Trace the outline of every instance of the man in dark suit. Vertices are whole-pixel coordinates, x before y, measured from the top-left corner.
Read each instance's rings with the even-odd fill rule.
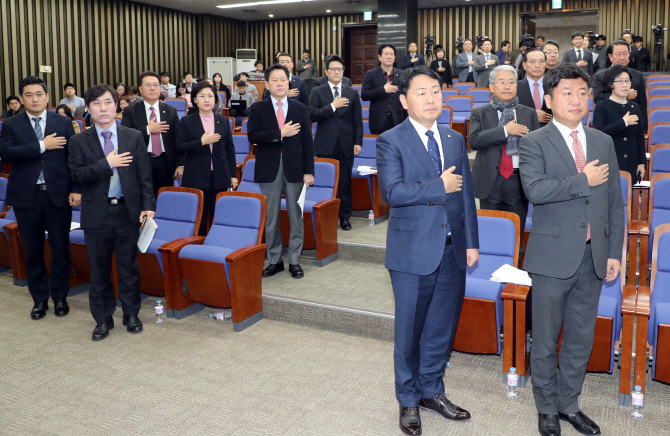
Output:
[[[150,159],[146,151],[146,143],[142,134],[115,122],[116,108],[116,94],[108,85],[95,85],[86,92],[85,101],[95,125],[72,139],[68,164],[74,181],[82,185],[81,227],[84,231],[88,259],[91,266],[89,301],[92,315],[97,323],[91,338],[95,341],[105,339],[114,325],[113,315],[116,308],[116,300],[110,276],[113,254],[117,260],[119,282],[119,296],[123,311],[123,323],[129,333],[140,333],[144,328],[138,316],[140,308],[140,283],[137,257],[140,222],[155,215],[155,201],[152,184]]]
[[[425,66],[425,60],[424,56],[418,53],[418,48],[416,42],[411,42],[408,47],[409,53],[404,57],[401,68],[404,70],[408,68],[421,66]]]
[[[641,114],[641,118],[640,122],[644,129],[648,130],[648,120],[647,105],[646,86],[644,76],[639,72],[635,70],[631,70],[631,89],[628,94],[628,100],[634,101],[640,106]],[[612,65],[622,65],[627,66],[629,62],[629,47],[627,43],[623,41],[614,41],[608,48],[607,52]],[[611,96],[611,93],[605,92],[603,85],[603,79],[607,69],[597,72],[593,77],[593,93],[594,103],[607,99]]]
[[[67,164],[70,140],[75,135],[70,119],[47,111],[49,96],[46,84],[39,77],[29,76],[19,82],[19,95],[25,111],[4,121],[0,135],[0,156],[4,162],[10,162],[12,166],[7,187],[6,204],[13,206],[24,251],[28,286],[34,305],[30,315],[34,321],[44,317],[48,308],[48,300],[50,295],[54,303],[55,316],[65,316],[70,312],[66,299],[69,290],[71,265],[69,247],[69,236],[71,217],[71,206],[79,206],[81,198],[80,190],[77,184],[72,184]],[[51,275],[47,274],[44,258],[45,231],[48,232],[52,252]]]
[[[350,222],[352,203],[351,180],[354,156],[361,152],[363,137],[362,111],[359,95],[355,89],[343,85],[342,78],[344,71],[344,61],[339,56],[333,55],[328,58],[325,65],[329,80],[327,85],[314,88],[310,96],[310,104],[309,108],[311,121],[317,123],[317,128],[314,140],[316,153],[318,157],[335,159],[339,161],[339,196],[341,200],[339,213],[340,225],[343,230],[351,230]]]
[[[176,108],[159,101],[161,84],[159,74],[150,71],[140,74],[138,81],[143,100],[142,104],[130,105],[123,110],[122,125],[140,131],[144,138],[148,155],[150,157],[154,196],[157,197],[159,188],[173,186],[174,180],[180,180],[183,175],[184,155],[175,153],[175,144],[177,133],[177,127],[179,120]]]
[[[285,195],[290,224],[290,236],[288,252],[289,260],[289,271],[294,279],[302,278],[304,274],[299,262],[304,240],[303,212],[297,202],[303,188],[314,184],[314,153],[308,107],[297,101],[288,99],[290,74],[287,68],[281,65],[274,65],[265,71],[266,86],[271,96],[251,105],[248,126],[248,138],[250,142],[258,145],[256,153],[255,182],[259,183],[261,191],[267,200],[267,216],[265,229],[269,266],[264,269],[263,276],[268,277],[284,270],[282,255],[282,242],[279,227],[279,216],[282,193]]]
[[[574,63],[581,68],[591,77],[594,75],[593,57],[591,51],[582,47],[585,35],[583,32],[576,32],[571,35],[571,37],[573,48],[565,52],[562,59],[562,63],[566,63],[569,62]]]
[[[369,120],[369,126],[371,134],[378,135],[401,123],[407,116],[399,100],[398,85],[402,71],[393,67],[395,60],[395,46],[388,44],[382,44],[378,50],[378,57],[381,64],[380,67],[367,71],[364,78],[361,95],[362,100],[370,101]]]
[[[477,87],[481,87],[484,88],[489,86],[489,74],[492,69],[500,65],[499,59],[496,55],[491,53],[492,47],[492,42],[488,39],[484,39],[482,45],[483,53],[479,55],[475,58],[474,70],[478,73],[477,83]]]
[[[545,73],[546,55],[540,49],[532,48],[523,54],[523,66],[526,73],[526,78],[517,82],[517,95],[520,105],[535,109],[536,111],[540,127],[544,127],[547,123],[551,121],[551,110],[547,108],[544,98],[543,78]]]
[[[470,119],[470,145],[473,150],[477,150],[472,172],[475,197],[480,199],[480,209],[514,212],[518,215],[521,223],[525,223],[528,209],[528,201],[524,195],[519,176],[518,142],[521,136],[539,128],[536,111],[520,104],[517,95],[517,81],[516,71],[512,66],[498,66],[490,72],[492,99],[491,103],[473,109]],[[525,246],[520,242],[519,260],[523,257]],[[543,56],[539,49],[530,49],[526,54],[533,50]]]
[[[634,49],[633,44],[633,33],[626,31],[621,34],[621,39],[627,43],[629,47],[629,60],[628,67],[635,70],[638,70],[638,63],[639,59],[638,58],[639,52]]]
[[[298,101],[307,106],[309,105],[309,93],[305,81],[299,77],[292,74],[294,65],[292,57],[290,54],[283,53],[278,56],[278,64],[284,66],[289,72],[289,88],[287,96],[293,101]],[[269,98],[271,92],[266,88],[263,94],[263,99]]]
[[[633,43],[632,52],[637,52],[637,71],[644,72],[648,72],[648,66],[651,61],[650,54],[649,50],[642,46],[644,40],[642,36],[637,36],[633,38]]]
[[[75,109],[73,116],[75,118],[81,118],[85,120],[85,126],[89,128],[91,124],[90,115],[86,106],[82,106]]]
[[[501,49],[495,52],[495,54],[498,58],[501,65],[511,65],[511,62],[509,58],[509,54],[511,50],[511,42],[506,40],[501,43]]]
[[[532,278],[532,337],[531,369],[533,389],[538,416],[538,428],[541,435],[561,435],[559,418],[570,422],[581,434],[600,435],[600,428],[581,411],[578,402],[593,344],[602,280],[614,281],[619,273],[624,233],[624,212],[617,160],[612,139],[599,131],[583,126],[581,121],[588,110],[589,76],[572,63],[564,63],[551,70],[544,78],[545,100],[553,112],[553,120],[545,127],[522,137],[520,143],[520,171],[522,184],[527,197],[534,204],[533,221],[524,266]],[[562,330],[559,369],[558,364],[558,340]]]
[[[464,296],[466,265],[472,266],[479,258],[477,217],[468,157],[463,137],[459,133],[435,123],[442,110],[442,95],[439,75],[425,66],[405,71],[400,82],[401,102],[410,115],[405,122],[378,137],[376,155],[381,194],[390,207],[385,264],[390,273],[395,301],[395,342],[394,359],[396,396],[400,407],[399,426],[404,433],[410,435],[422,434],[419,406],[438,412],[449,420],[467,420],[471,414],[447,400],[443,381],[444,371],[452,347]]]

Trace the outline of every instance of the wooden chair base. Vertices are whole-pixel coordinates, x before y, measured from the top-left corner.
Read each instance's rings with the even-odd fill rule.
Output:
[[[498,330],[496,324],[496,310],[494,301],[465,297],[463,303],[458,325],[453,346],[454,350],[471,353],[484,354],[498,354]]]

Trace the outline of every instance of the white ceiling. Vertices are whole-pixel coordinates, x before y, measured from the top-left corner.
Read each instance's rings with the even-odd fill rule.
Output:
[[[215,6],[245,3],[252,3],[259,0],[130,0],[137,2],[183,11],[195,14],[211,14],[246,21],[281,19],[300,17],[321,16],[328,15],[325,10],[331,10],[332,15],[343,14],[362,13],[366,11],[377,12],[377,0],[309,0],[300,2],[275,5],[255,5],[237,8],[221,9]],[[472,0],[468,2],[464,0],[419,0],[418,7],[422,9],[479,4],[488,4],[509,3],[511,0]],[[273,19],[267,16],[273,14]]]

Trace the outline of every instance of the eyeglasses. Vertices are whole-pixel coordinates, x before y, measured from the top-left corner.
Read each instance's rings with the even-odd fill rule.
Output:
[[[144,83],[142,86],[147,89],[154,88],[160,88],[160,84],[158,83]]]
[[[334,67],[328,68],[331,72],[336,73],[343,72],[344,70],[344,68]]]
[[[557,54],[560,52],[557,50],[548,50],[543,52],[548,55],[549,54]]]
[[[631,83],[631,80],[627,79],[618,79],[620,80],[615,80],[612,82],[622,84],[626,84],[626,85]]]
[[[535,59],[531,60],[528,60],[527,63],[532,65],[539,64],[545,64],[546,61],[543,59]]]
[[[196,98],[204,100],[205,99],[213,99],[214,97],[214,95],[212,94],[199,94]]]
[[[512,86],[516,85],[517,81],[513,81],[509,80],[511,81],[499,81],[495,82],[496,85],[503,86]]]

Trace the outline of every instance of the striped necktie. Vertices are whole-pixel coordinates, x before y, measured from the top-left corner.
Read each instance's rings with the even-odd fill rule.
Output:
[[[41,117],[34,117],[31,119],[35,122],[34,130],[37,137],[38,141],[43,141],[44,137],[44,135],[40,125]],[[38,178],[37,184],[45,184],[45,180],[44,176],[43,171],[40,171]]]

